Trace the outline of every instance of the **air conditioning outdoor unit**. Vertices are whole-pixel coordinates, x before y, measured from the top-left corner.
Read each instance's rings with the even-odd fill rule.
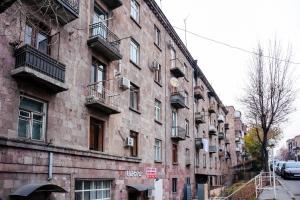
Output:
[[[160,67],[160,65],[157,60],[154,60],[152,64],[151,69],[154,71],[158,71]]]
[[[130,80],[124,77],[121,77],[119,80],[119,87],[123,89],[129,89],[130,87]]]
[[[129,137],[127,137],[125,142],[126,142],[125,146],[128,147],[133,147],[134,143],[134,142],[133,138]]]

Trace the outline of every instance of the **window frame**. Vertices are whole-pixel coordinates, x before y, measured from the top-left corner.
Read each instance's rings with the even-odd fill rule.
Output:
[[[178,165],[178,145],[174,143],[172,143],[172,164],[176,165],[177,163]]]
[[[140,22],[140,5],[137,0],[131,0],[130,3],[130,18],[136,22],[138,25]]]
[[[133,140],[133,145],[134,146],[130,147],[130,156],[133,157],[138,157],[139,154],[138,147],[139,149],[138,140],[139,142],[138,138],[138,134],[139,136],[138,132],[137,132],[130,130],[130,136]]]
[[[185,127],[186,131],[185,129],[185,135],[188,137],[190,137],[189,130],[189,120],[187,119],[185,119]]]
[[[130,99],[129,99],[130,101],[129,108],[136,111],[140,111],[140,88],[136,85],[134,83],[130,82]],[[137,104],[135,105],[134,106],[134,101]]]
[[[105,142],[105,121],[97,119],[98,118],[90,117],[90,122],[89,139],[89,149],[93,151],[104,152]],[[95,131],[93,134],[94,140],[93,149],[91,146],[91,141],[92,135],[91,131],[92,123],[95,122],[93,125],[97,125],[96,122],[103,127],[101,133],[98,132],[99,136],[98,134],[97,149],[95,146]],[[101,144],[98,143],[100,142]]]
[[[159,69],[154,71],[154,81],[160,85],[161,87],[162,81],[162,77],[161,72],[162,74],[162,67],[160,63],[159,65]]]
[[[162,141],[158,139],[155,138],[154,147],[154,161],[157,162],[161,162],[162,160]]]
[[[154,106],[155,113],[154,118],[155,116],[155,121],[161,122],[162,116],[162,105],[161,101],[160,101],[157,99],[155,99]]]
[[[178,179],[179,178],[172,178],[172,193],[177,193]]]
[[[47,103],[44,101],[31,97],[23,95],[20,96],[19,106],[18,111],[19,109],[18,120],[18,129],[17,127],[18,133],[18,138],[31,139],[29,140],[38,141],[45,141],[46,137],[47,115]],[[25,98],[42,104],[42,111],[44,112],[37,112],[32,110],[28,110],[24,108],[21,108],[21,104],[22,98]],[[20,112],[28,113],[29,125],[29,132],[28,134],[27,132],[25,137],[20,136],[19,127],[20,129],[20,121],[19,123],[21,117],[25,118],[25,116],[21,116]],[[42,121],[42,130],[41,134],[40,139],[34,139],[33,136],[33,122],[38,120],[34,119],[34,115],[41,116],[42,118],[41,123]],[[25,120],[23,119],[21,119],[21,120]]]
[[[154,38],[155,36],[154,44],[158,47],[160,48],[161,44],[161,32],[159,28],[155,25],[154,26],[154,34],[155,32]]]
[[[132,38],[131,37],[130,44],[130,62],[137,66],[139,66],[140,60],[140,45],[137,41]],[[132,52],[133,54],[133,50],[134,51],[136,55],[135,54],[136,60],[134,60],[133,56]]]
[[[82,179],[77,179],[76,181],[75,179],[74,193],[74,197],[76,197],[76,193],[81,193],[81,200],[84,200],[84,196],[86,192],[89,192],[90,199],[92,195],[92,192],[101,191],[103,197],[103,195],[105,191],[109,191],[109,198],[102,198],[99,200],[111,200],[112,198],[112,180],[105,179],[93,180],[95,179],[90,180]],[[76,189],[76,183],[77,181],[81,181],[81,189]],[[86,182],[90,182],[90,187],[89,189],[85,189],[84,183]],[[101,182],[101,188],[97,188],[95,187],[96,183],[97,182]],[[104,182],[109,182],[109,188],[105,187],[103,186],[105,186]]]
[[[207,161],[206,154],[203,154],[203,168],[206,168],[207,166]]]

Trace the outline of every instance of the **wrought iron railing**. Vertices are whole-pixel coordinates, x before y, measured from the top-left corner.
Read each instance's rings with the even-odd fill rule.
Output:
[[[90,103],[98,102],[116,108],[120,107],[119,106],[119,94],[108,89],[107,90],[108,86],[107,87],[105,83],[107,81],[101,81],[99,82],[98,82],[90,84],[87,86],[88,90],[87,102]]]
[[[48,55],[41,52],[35,48],[29,45],[24,45],[16,50],[15,53],[15,57],[16,59],[15,64],[15,68],[26,66],[35,70],[52,78],[64,83],[65,81],[65,65],[59,62]]]
[[[185,139],[186,135],[186,130],[183,128],[179,126],[172,126],[171,135],[172,138],[178,138]]]
[[[75,13],[79,14],[79,6],[80,0],[56,0],[62,3],[70,9],[74,11]]]
[[[119,52],[120,39],[102,22],[96,22],[98,23],[91,24],[90,27],[90,38],[94,37],[98,37],[106,41],[115,51]]]

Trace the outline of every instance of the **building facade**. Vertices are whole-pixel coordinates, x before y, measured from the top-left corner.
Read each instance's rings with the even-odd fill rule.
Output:
[[[295,136],[294,138],[288,139],[286,143],[287,143],[288,151],[288,158],[293,160],[298,161],[300,160],[300,135]]]
[[[0,145],[0,197],[6,199],[48,199],[86,199],[185,199],[196,198],[199,184],[209,183],[211,188],[222,185],[230,164],[227,147],[226,109],[171,25],[154,0],[102,0],[80,1],[63,0],[59,1],[17,1],[9,0],[0,3],[0,61]]]

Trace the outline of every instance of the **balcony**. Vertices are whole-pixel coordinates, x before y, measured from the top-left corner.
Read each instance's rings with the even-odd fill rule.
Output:
[[[53,19],[54,20],[58,19],[59,24],[64,25],[78,18],[79,16],[79,4],[80,4],[79,0],[54,0],[48,1],[46,5],[45,3],[47,2],[43,1],[31,0],[26,0],[28,1],[23,1],[30,5],[34,6],[39,9],[43,14],[47,15]]]
[[[235,137],[235,142],[238,143],[240,142],[240,137]]]
[[[15,2],[17,1],[15,0],[2,0],[0,3],[0,15],[2,13],[8,8]]]
[[[65,65],[59,62],[48,55],[41,52],[34,48],[29,45],[25,45],[15,50],[15,69],[11,70],[11,75],[17,80],[22,81],[26,83],[30,83],[38,87],[42,87],[41,86],[54,93],[58,93],[64,91],[68,89],[65,84]]]
[[[217,153],[217,147],[214,145],[210,145],[209,148],[209,153]]]
[[[171,101],[171,106],[177,109],[184,108],[185,108],[185,99],[184,95],[180,92],[175,92],[171,94],[170,103]]]
[[[121,55],[119,50],[120,40],[113,32],[109,30],[107,26],[101,22],[100,22],[90,25],[90,36],[87,42],[88,46],[94,50],[96,52],[102,55],[108,59],[110,61],[118,60],[122,59],[122,55]]]
[[[225,130],[229,130],[229,124],[227,123],[225,123],[224,128],[225,126]]]
[[[205,115],[201,112],[196,112],[195,115],[195,121],[197,124],[201,124],[205,123]]]
[[[218,155],[220,156],[218,157],[224,157],[225,155],[225,151],[221,150],[223,151],[219,151]]]
[[[92,84],[88,85],[87,90],[88,88],[88,94],[86,98],[86,106],[97,109],[105,114],[109,115],[112,114],[116,114],[120,113],[119,106],[119,94],[113,92],[107,89],[103,86],[103,82],[99,82]]]
[[[218,138],[219,140],[223,140],[225,138],[225,134],[223,132],[219,132],[218,134]]]
[[[171,138],[178,141],[181,140],[185,140],[186,136],[186,132],[185,129],[179,126],[173,126],[171,130]]]
[[[210,114],[215,113],[216,113],[215,108],[213,105],[209,105],[208,110],[208,111]]]
[[[102,0],[107,6],[110,10],[116,9],[117,8],[121,6],[123,5],[121,4],[123,4],[121,0]]]
[[[241,152],[240,148],[238,147],[236,147],[235,150],[237,152]]]
[[[225,119],[223,115],[218,115],[218,120],[217,118],[218,123],[224,123]]]
[[[190,166],[191,165],[191,161],[190,157],[186,157],[185,162],[186,166]]]
[[[185,76],[184,71],[184,65],[177,57],[176,59],[172,59],[171,61],[171,65],[170,70],[173,75],[177,78],[183,77]]]
[[[203,149],[203,147],[202,138],[195,138],[195,145],[196,149]]]
[[[197,99],[204,99],[204,89],[200,86],[195,86],[194,89],[194,97]]]
[[[230,144],[230,142],[228,138],[225,139],[225,144]]]
[[[217,131],[215,126],[214,125],[210,125],[209,128],[209,134],[212,135],[216,135],[216,133]]]

